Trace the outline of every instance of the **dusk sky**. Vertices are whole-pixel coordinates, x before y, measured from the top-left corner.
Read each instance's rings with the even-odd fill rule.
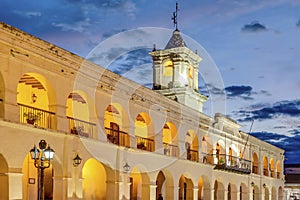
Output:
[[[179,7],[178,18],[178,27],[188,47],[197,51],[203,60],[200,64],[200,92],[211,97],[203,111],[209,116],[213,116],[215,112],[221,111],[242,125],[241,130],[248,132],[252,121],[254,122],[251,134],[284,149],[286,158],[285,163],[300,163],[300,34],[300,1],[294,0],[246,0],[242,1],[232,0],[178,0]],[[21,1],[1,0],[0,21],[6,23],[94,62],[150,88],[152,84],[152,60],[148,53],[151,49],[149,45],[155,43],[157,49],[163,49],[171,36],[174,27],[171,18],[177,1],[169,0],[136,1],[130,0],[65,0],[37,1],[33,0]],[[218,100],[215,97],[224,91],[227,95],[224,110],[212,109],[213,102]],[[132,36],[136,43],[140,43],[145,48],[133,48]],[[108,48],[115,53],[109,55],[109,51],[101,52]],[[209,72],[212,68],[218,77]],[[115,45],[116,41],[123,43]],[[106,60],[109,56],[114,59]],[[95,52],[104,53],[100,55]]]

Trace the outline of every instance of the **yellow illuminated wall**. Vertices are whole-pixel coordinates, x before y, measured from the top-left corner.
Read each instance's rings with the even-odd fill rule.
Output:
[[[66,115],[70,117],[82,120],[88,122],[90,121],[89,116],[89,106],[87,100],[87,99],[83,93],[78,91],[76,91],[77,95],[78,93],[80,97],[86,101],[84,103],[71,99],[73,98],[68,98],[67,100],[66,107],[67,105]]]
[[[115,110],[117,110],[118,113],[114,112],[110,112],[109,113],[108,108],[107,108],[104,115],[104,126],[108,128],[110,128],[110,124],[111,122],[115,123],[119,125],[120,130],[122,130],[122,114],[121,110],[116,107],[118,106],[112,105]]]
[[[133,167],[132,171],[130,175],[131,181],[132,181],[131,190],[131,200],[137,200],[142,199],[142,177],[140,173],[140,172],[137,167]]]
[[[48,111],[49,109],[48,105],[49,105],[48,95],[45,84],[44,86],[43,84],[44,89],[42,89],[36,88],[31,86],[33,85],[23,83],[19,83],[18,86],[17,91],[18,93],[17,98],[17,102],[25,105],[37,108]],[[32,100],[32,96],[34,93],[36,97],[36,102],[34,102]],[[46,82],[39,79],[35,77],[39,82]]]
[[[177,144],[177,130],[174,124],[170,122],[167,122],[164,127],[163,130],[163,142],[169,144]]]
[[[105,168],[104,169],[103,165],[96,160],[92,158],[91,157],[85,164],[82,170],[82,174],[83,178],[82,186],[84,199],[90,199],[105,200],[106,198],[106,180],[107,180]]]
[[[143,112],[142,113],[138,114],[142,117],[143,121],[138,120],[138,117],[136,118],[135,123],[135,135],[141,137],[147,138],[149,137],[148,132],[148,127],[151,122],[151,119],[148,114],[147,114]]]

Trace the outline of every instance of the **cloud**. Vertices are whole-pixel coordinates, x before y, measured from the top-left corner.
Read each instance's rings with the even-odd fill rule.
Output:
[[[250,106],[247,111],[246,109],[237,112],[240,118],[238,121],[242,122],[245,121],[259,120],[272,119],[277,117],[280,116],[299,117],[300,115],[300,100],[286,101],[288,100],[284,101],[281,101],[277,102],[272,105],[255,104]]]
[[[135,68],[137,68],[143,65],[152,63],[152,58],[148,55],[149,49],[143,48],[145,49],[139,49],[131,51],[128,52],[115,60],[108,68],[109,69],[114,72],[120,75],[123,75],[129,71]],[[143,69],[141,69],[140,73],[142,73],[142,75],[141,77],[151,76],[152,75],[151,71],[143,71]],[[137,77],[136,80],[138,80]]]
[[[250,95],[251,97],[252,87],[250,86],[246,86],[242,85],[240,86],[230,86],[225,88],[226,94],[228,98],[232,98],[237,97],[241,98],[245,100],[253,100],[252,96],[251,98]]]
[[[37,11],[20,11],[17,10],[13,11],[13,12],[23,17],[27,18],[38,17],[42,16],[42,13]]]
[[[275,133],[265,132],[253,132],[250,134],[260,139],[269,143],[273,144],[273,145],[285,150],[285,157],[286,157],[290,158],[286,161],[284,162],[288,163],[292,163],[299,162],[300,158],[300,148],[299,150],[300,137],[299,130],[295,130],[299,133],[298,134],[291,137],[288,137],[288,136]]]
[[[52,24],[53,26],[61,28],[64,31],[71,31],[80,32],[84,32],[89,25],[92,25],[90,24],[90,20],[89,18],[85,18],[84,20],[79,21],[75,21],[71,23],[59,23],[53,22]]]
[[[109,38],[109,37],[119,33],[127,31],[127,29],[115,29],[105,32],[102,34],[103,38],[104,39]]]
[[[244,25],[244,27],[242,27],[242,32],[245,32],[252,33],[266,31],[268,30],[265,26],[261,24],[257,21],[254,21],[249,24]]]

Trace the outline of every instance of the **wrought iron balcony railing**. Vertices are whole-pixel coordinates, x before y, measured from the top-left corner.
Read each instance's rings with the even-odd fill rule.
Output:
[[[239,157],[223,154],[215,154],[213,155],[216,160],[215,165],[216,165],[214,169],[217,169],[230,171],[238,173],[242,173],[249,174],[251,173],[251,161]]]
[[[96,125],[97,124],[93,123],[78,119],[67,116],[69,123],[70,133],[73,134],[85,137],[92,137],[94,132],[95,132],[96,126]]]
[[[105,127],[106,132],[107,136],[107,140],[112,143],[120,146],[129,146],[129,136],[126,132],[112,129],[107,127]]]
[[[179,153],[179,149],[177,145],[165,143],[163,143],[164,149],[164,155],[172,156],[174,157],[178,157]]]
[[[22,104],[18,104],[20,109],[20,122],[34,125],[40,127],[54,129],[53,124],[55,113],[53,112],[48,111],[33,107]]]
[[[137,149],[140,149],[152,152],[154,151],[154,140],[149,138],[145,138],[137,136],[136,135],[137,143]]]
[[[194,161],[194,162],[198,162],[199,159],[198,152],[197,150],[189,149],[187,149],[187,160]]]

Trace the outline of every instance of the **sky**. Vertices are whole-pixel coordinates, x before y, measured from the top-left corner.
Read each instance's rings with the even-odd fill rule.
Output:
[[[200,77],[199,82],[199,91],[208,96],[210,100],[204,106],[204,113],[212,117],[216,111],[227,115],[242,125],[242,130],[285,150],[286,163],[300,163],[300,55],[300,1],[294,0],[246,0],[242,1],[232,0],[178,0],[179,7],[178,16],[178,27],[188,47],[196,51],[203,58],[199,66]],[[155,43],[157,49],[163,49],[171,36],[174,27],[171,18],[174,11],[176,1],[170,0],[135,1],[131,0],[59,0],[43,1],[27,0],[26,2],[19,0],[1,0],[0,21],[11,25],[44,40],[92,61],[134,81],[151,88],[152,82],[152,60],[148,53]],[[226,94],[225,99],[222,103],[222,109],[215,105],[220,94]],[[253,127],[250,131],[250,125],[254,119]]]

